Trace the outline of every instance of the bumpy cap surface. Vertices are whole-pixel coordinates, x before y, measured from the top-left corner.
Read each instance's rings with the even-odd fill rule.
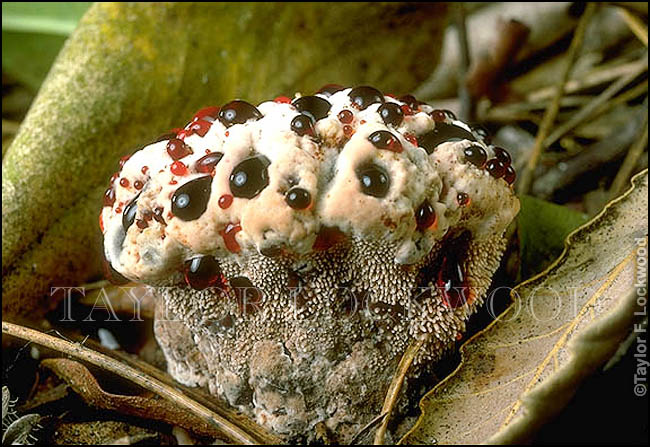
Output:
[[[243,101],[233,101],[220,108],[212,107],[201,110],[185,128],[141,149],[123,162],[121,171],[113,175],[101,215],[107,260],[116,271],[132,280],[153,284],[178,283],[188,260],[204,255],[244,261],[252,253],[300,256],[326,249],[333,230],[344,237],[385,242],[393,247],[391,263],[416,264],[427,256],[435,244],[451,230],[467,230],[478,240],[502,232],[518,210],[518,203],[509,186],[509,161],[500,156],[503,150],[486,144],[483,133],[455,119],[452,113],[414,102],[412,97],[394,99],[366,86],[307,96],[265,102],[256,107]]]

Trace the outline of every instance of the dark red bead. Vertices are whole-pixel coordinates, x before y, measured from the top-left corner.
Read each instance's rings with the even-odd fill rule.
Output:
[[[337,84],[327,84],[322,87],[315,93],[319,94],[323,94],[327,96],[330,96],[337,92],[342,90],[346,88],[342,86]]]
[[[119,161],[119,164],[121,168],[123,167],[126,162],[130,159],[131,155],[126,155],[122,157],[121,157]]]
[[[233,196],[228,194],[223,194],[218,200],[218,204],[220,208],[225,209],[229,208],[231,205],[233,201]]]
[[[244,160],[234,167],[229,179],[230,189],[233,196],[237,197],[250,199],[259,194],[262,190],[268,186],[269,182],[268,170],[267,169],[271,162],[264,155],[257,155]]]
[[[445,246],[441,263],[436,280],[436,285],[441,294],[443,304],[451,308],[456,308],[464,305],[469,302],[471,298],[469,285],[466,276],[463,260],[468,251],[471,234],[467,231],[454,239],[447,242]]]
[[[182,176],[187,175],[188,171],[187,167],[183,162],[179,161],[175,161],[171,164],[170,169],[173,175]]]
[[[308,207],[311,203],[311,197],[310,193],[306,190],[302,188],[296,187],[292,187],[285,195],[285,201],[291,208],[296,209],[304,209]]]
[[[395,135],[388,131],[382,130],[371,133],[368,139],[373,145],[379,149],[386,150],[399,153],[403,151],[402,145]]]
[[[236,239],[236,234],[242,229],[240,223],[228,223],[224,229],[220,233],[224,241],[224,244],[229,251],[233,253],[238,253],[242,250]]]
[[[441,293],[443,302],[447,306],[451,308],[457,308],[467,303],[469,289],[467,285],[463,268],[456,255],[444,255],[441,267],[438,273],[436,284]]]
[[[497,159],[505,166],[509,166],[511,163],[511,157],[509,153],[504,149],[500,147],[493,147],[493,150],[495,154],[496,159]]]
[[[368,86],[361,86],[355,88],[350,91],[348,95],[352,102],[354,106],[361,110],[365,109],[370,105],[376,103],[384,103],[385,101],[383,94],[378,90],[372,87]]]
[[[464,149],[464,154],[465,160],[469,162],[478,167],[483,167],[487,159],[487,153],[481,146],[475,145],[474,146],[470,146]]]
[[[338,117],[339,121],[345,124],[349,124],[353,121],[354,117],[354,115],[352,111],[346,109],[339,111]]]
[[[218,115],[221,107],[215,106],[210,106],[201,109],[197,111],[193,118],[193,121],[204,120],[208,121],[213,122],[218,119]]]
[[[124,214],[123,212],[122,222],[124,231],[127,231],[129,227],[133,224],[137,211],[137,198],[136,198],[124,208]]]
[[[257,108],[251,104],[247,102],[239,100],[235,100],[228,103],[222,107],[219,113],[219,119],[225,127],[229,127],[236,124],[242,124],[251,119],[257,120],[263,116]]]
[[[356,170],[356,175],[360,182],[362,192],[367,195],[378,198],[382,198],[387,195],[390,187],[390,179],[388,173],[382,168],[373,164],[368,164]]]
[[[331,109],[331,104],[326,99],[316,96],[303,96],[293,101],[292,104],[298,111],[311,117],[315,122],[326,117]]]
[[[106,190],[104,194],[103,201],[104,206],[110,206],[112,207],[116,199],[115,193],[115,189],[111,186]]]
[[[410,95],[405,95],[398,98],[401,102],[403,102],[407,105],[413,110],[417,111],[419,109],[420,101],[417,100],[414,96],[409,94]]]
[[[206,120],[200,119],[192,122],[189,126],[189,131],[188,135],[191,135],[192,132],[202,137],[206,135],[210,128],[213,122]]]
[[[218,261],[213,256],[200,256],[192,259],[186,262],[184,271],[186,283],[192,288],[196,290],[203,290],[209,287],[215,287],[213,286],[223,287],[223,275]]]
[[[178,160],[193,153],[190,147],[181,140],[177,138],[172,138],[174,139],[169,140],[166,146],[166,150],[170,157],[174,160]]]
[[[130,184],[129,180],[126,178],[121,178],[119,182],[120,186],[127,188]]]
[[[457,195],[457,201],[460,206],[464,207],[470,204],[470,199],[469,195],[463,192],[459,192]]]
[[[214,152],[206,155],[197,160],[195,164],[195,171],[202,173],[211,173],[222,158],[224,153],[218,152]]]
[[[404,115],[403,111],[399,105],[395,103],[391,102],[386,102],[378,108],[378,112],[381,117],[383,121],[386,125],[391,125],[397,128],[403,121]]]
[[[416,223],[416,227],[418,231],[423,231],[430,227],[436,223],[436,214],[434,209],[432,205],[426,199],[418,208],[415,213]]]
[[[439,122],[444,122],[450,120],[455,120],[456,118],[455,114],[452,112],[448,110],[444,109],[435,109],[437,110],[433,110],[430,114],[434,121]]]
[[[172,205],[171,209],[173,214],[184,221],[189,221],[197,219],[206,211],[211,192],[212,176],[208,175],[188,182],[178,188],[174,193],[172,197]]]
[[[515,182],[516,178],[516,174],[515,169],[511,166],[513,165],[510,165],[506,167],[504,177],[503,177],[506,182],[510,185],[511,185]]]
[[[292,131],[294,131],[297,135],[302,136],[306,135],[311,136],[315,135],[314,123],[311,117],[303,113],[301,113],[292,119],[290,126]]]
[[[495,158],[488,161],[485,166],[486,169],[491,176],[495,178],[500,178],[504,176],[506,170],[506,166],[504,166],[502,162]]]
[[[438,145],[447,142],[454,142],[466,139],[471,141],[475,141],[474,135],[461,127],[443,122],[436,122],[433,130],[425,134],[420,136],[418,140],[421,147],[425,149],[428,154],[432,153]]]

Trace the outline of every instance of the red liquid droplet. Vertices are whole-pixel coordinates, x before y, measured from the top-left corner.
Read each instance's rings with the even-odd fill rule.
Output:
[[[196,171],[202,173],[211,173],[214,171],[215,167],[222,158],[223,154],[219,152],[215,152],[213,153],[209,153],[196,161],[195,166]]]
[[[193,118],[193,121],[203,120],[214,121],[218,119],[218,115],[221,107],[215,106],[211,106],[207,107],[201,109],[197,111]]]
[[[274,99],[274,102],[279,103],[291,104],[291,100],[289,97],[285,96],[279,96]]]
[[[242,250],[235,238],[237,232],[241,231],[241,226],[238,222],[237,224],[229,223],[224,230],[220,231],[220,235],[222,236],[225,245],[228,250],[233,253],[238,253]]]
[[[184,272],[186,283],[195,290],[202,290],[214,286],[221,288],[225,287],[225,282],[218,261],[211,256],[201,256],[190,260],[185,263]]]
[[[418,147],[418,142],[416,136],[410,133],[405,133],[407,134],[404,134],[405,139],[410,142],[413,146]]]
[[[344,135],[348,138],[350,138],[355,132],[352,126],[348,125],[344,125],[343,128]]]
[[[115,210],[115,212],[116,214],[120,214],[122,211],[121,207],[117,207]]]
[[[437,122],[445,122],[447,119],[447,115],[444,110],[437,109],[432,111],[430,115],[431,115],[432,119]]]
[[[202,137],[206,135],[210,128],[212,124],[212,122],[205,120],[200,119],[193,122],[190,126],[189,131],[197,134]],[[190,135],[190,133],[187,134]]]
[[[144,186],[142,182],[140,180],[136,180],[134,183],[134,187],[139,190]]]
[[[175,138],[168,141],[166,148],[168,155],[174,160],[178,160],[188,155],[192,154],[191,148],[181,140],[177,138]]]
[[[180,161],[174,161],[171,166],[170,168],[171,172],[175,175],[182,176],[186,175],[188,172],[187,166],[182,162]]]
[[[158,222],[164,225],[166,225],[166,223],[163,217],[162,218],[163,209],[162,207],[158,207],[154,209],[153,218]]]
[[[120,167],[123,167],[126,162],[130,159],[131,155],[127,155],[120,158],[119,163]]]
[[[103,234],[104,230],[103,218],[103,214],[101,211],[99,214],[99,225],[100,229],[102,232]]]
[[[145,175],[146,175],[149,169],[146,165],[141,168],[141,172]]]
[[[401,109],[404,115],[407,116],[414,115],[414,110],[413,112],[412,108],[408,105],[405,104],[401,106]]]
[[[485,168],[489,173],[493,177],[497,179],[503,177],[506,171],[506,167],[504,166],[502,162],[495,158],[490,160],[486,162]]]
[[[511,185],[515,182],[516,178],[516,172],[513,167],[510,165],[505,169],[504,180],[510,185]]]
[[[116,172],[111,176],[110,181],[111,184],[118,178],[120,173],[118,172]]]
[[[464,207],[469,205],[471,201],[469,195],[463,192],[459,192],[457,195],[457,201],[460,206]]]
[[[426,199],[418,209],[415,214],[416,222],[416,227],[418,231],[423,231],[433,226],[437,223],[437,216],[433,207]]]
[[[120,185],[125,188],[129,186],[130,183],[128,179],[126,178],[121,178],[119,182]]]
[[[218,204],[220,208],[225,209],[229,208],[231,205],[233,201],[233,196],[228,194],[226,194],[221,196],[218,200]]]
[[[373,145],[379,149],[386,150],[399,153],[403,151],[403,148],[400,141],[391,132],[383,130],[379,130],[372,133],[368,138],[368,139]]]
[[[321,251],[326,250],[339,243],[344,242],[346,238],[345,234],[341,232],[338,228],[332,227],[323,227],[319,232],[315,241],[313,245],[312,249],[316,251]]]
[[[436,284],[440,290],[442,295],[443,304],[452,308],[456,308],[466,304],[469,296],[469,290],[463,269],[454,253],[444,257],[442,263],[437,279]]]
[[[105,191],[103,201],[104,206],[110,206],[112,207],[114,203],[116,198],[115,195],[115,189],[111,186]]]
[[[350,124],[353,120],[354,119],[354,115],[352,111],[345,109],[346,110],[341,110],[338,115],[338,117],[339,121],[345,124]]]
[[[144,220],[142,220],[138,219],[137,221],[136,219],[136,226],[141,229],[144,229],[148,227],[148,223]]]

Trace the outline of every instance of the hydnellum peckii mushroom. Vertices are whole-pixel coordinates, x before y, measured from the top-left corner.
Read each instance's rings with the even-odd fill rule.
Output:
[[[426,340],[415,359],[415,370],[436,360],[465,329],[465,321],[481,303],[505,248],[504,231],[520,207],[511,187],[515,177],[507,151],[491,145],[484,131],[459,122],[451,112],[434,108],[408,96],[395,99],[367,86],[348,88],[329,84],[312,96],[280,97],[255,106],[240,100],[200,110],[184,129],[178,129],[122,160],[122,170],[114,175],[105,196],[100,222],[104,235],[106,259],[113,270],[127,278],[151,285],[157,294],[156,334],[174,378],[187,385],[207,385],[211,391],[279,433],[292,437],[309,434],[317,422],[323,422],[344,441],[380,412],[386,390],[404,349],[415,339]]]

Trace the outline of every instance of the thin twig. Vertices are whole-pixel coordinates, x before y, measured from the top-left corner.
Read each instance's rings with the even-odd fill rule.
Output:
[[[401,359],[396,372],[390,385],[387,393],[381,413],[386,415],[382,421],[375,434],[374,445],[383,445],[386,432],[391,414],[397,402],[401,388],[406,376],[407,372],[420,349],[426,340],[421,339],[413,342],[408,346]]]
[[[519,193],[523,194],[527,193],[531,186],[536,166],[544,149],[544,142],[554,122],[559,111],[561,99],[564,93],[564,89],[584,38],[585,31],[590,20],[595,11],[596,7],[596,3],[588,3],[585,11],[579,22],[577,27],[566,57],[566,66],[560,80],[556,86],[556,94],[551,104],[546,110],[543,120],[538,131],[534,146],[527,164],[523,172],[519,186]]]
[[[640,65],[647,69],[647,61],[641,59],[630,62],[604,64],[579,77],[570,80],[565,84],[564,91],[565,94],[571,94],[611,82],[616,79],[638,70]],[[554,86],[547,86],[526,95],[524,99],[528,102],[534,102],[545,101],[553,98],[556,91]]]
[[[620,14],[623,18],[626,24],[630,29],[635,36],[647,47],[648,45],[648,28],[636,15],[632,14],[629,10],[619,7],[618,10]]]
[[[648,115],[647,102],[646,104],[641,136],[636,140],[629,150],[613,182],[609,191],[609,198],[612,199],[619,195],[626,186],[629,179],[633,172],[635,166],[642,153],[647,145],[648,139]]]
[[[26,327],[3,321],[2,326],[2,333],[38,344],[87,362],[120,376],[179,405],[184,407],[205,422],[215,427],[236,442],[249,445],[258,444],[259,441],[236,425],[202,405],[190,399],[177,390],[150,376],[110,357],[87,348],[77,343],[72,343]]]
[[[538,198],[550,199],[555,191],[564,189],[578,181],[587,173],[593,171],[606,164],[614,161],[623,158],[628,149],[640,135],[642,127],[642,116],[638,114],[633,116],[624,125],[616,129],[607,137],[595,143],[575,156],[556,164],[545,173],[535,180],[531,192]]]
[[[610,99],[642,73],[647,70],[647,64],[646,67],[639,67],[639,69],[620,78],[606,89],[599,95],[586,105],[568,120],[558,127],[544,140],[543,147],[548,147],[568,132],[589,118],[593,117],[596,111]]]

